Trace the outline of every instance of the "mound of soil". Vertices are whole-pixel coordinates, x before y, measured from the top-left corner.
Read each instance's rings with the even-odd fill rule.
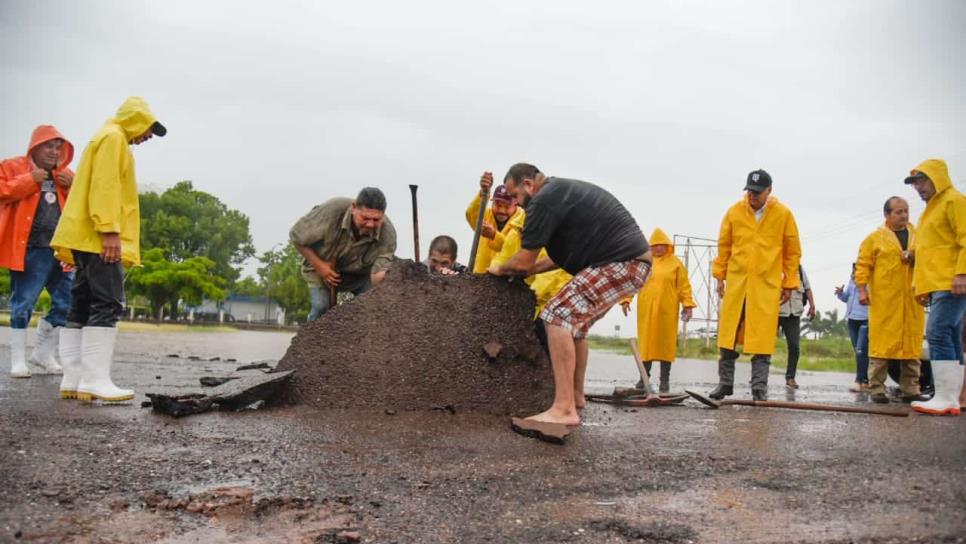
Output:
[[[395,261],[384,282],[369,292],[332,309],[316,321],[303,325],[276,369],[297,371],[286,392],[286,401],[328,408],[368,407],[391,410],[422,409],[475,410],[503,414],[544,410],[554,397],[551,367],[533,331],[532,319],[535,302],[533,294],[522,282],[489,276],[435,276],[412,260]]]

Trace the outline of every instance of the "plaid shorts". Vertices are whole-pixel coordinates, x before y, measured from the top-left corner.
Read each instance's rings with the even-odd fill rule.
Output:
[[[637,260],[613,263],[597,267],[590,267],[581,271],[547,303],[540,316],[546,324],[561,326],[570,332],[574,338],[585,338],[591,326],[619,301],[636,293],[641,289],[649,276],[651,267],[649,263]]]

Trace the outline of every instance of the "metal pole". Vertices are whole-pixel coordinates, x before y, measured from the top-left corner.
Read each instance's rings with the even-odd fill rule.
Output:
[[[709,251],[708,271],[707,282],[707,317],[706,324],[707,322],[706,331],[707,331],[706,338],[706,347],[710,347],[711,333],[710,328],[712,317],[712,280],[713,282],[712,269],[713,263],[710,259],[710,249]]]
[[[685,261],[684,261],[687,277],[690,278],[689,258],[691,250],[691,242],[690,238],[686,238],[685,255]],[[682,320],[682,333],[681,331],[682,338],[681,342],[682,346],[682,355],[686,355],[687,330],[688,322]]]
[[[470,259],[468,265],[471,273],[475,272],[475,267],[478,247],[488,199],[488,189],[481,189],[480,194],[480,207],[475,229],[473,241],[471,249]]]
[[[418,186],[411,184],[409,186],[411,192],[412,202],[413,231],[414,237],[414,258],[416,263],[420,263],[420,252],[419,233],[418,224],[417,201],[417,192]]]

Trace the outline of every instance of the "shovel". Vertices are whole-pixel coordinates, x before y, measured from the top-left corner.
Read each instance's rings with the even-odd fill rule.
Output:
[[[488,199],[488,189],[480,189],[480,207],[475,228],[468,267],[471,274],[475,271],[477,252],[480,240]]]
[[[717,401],[695,392],[688,390],[684,391],[696,400],[713,409],[717,409],[722,406],[731,405],[806,410],[883,415],[901,417],[907,417],[910,411],[896,411],[885,409],[865,408],[861,407],[780,401],[728,400]]]

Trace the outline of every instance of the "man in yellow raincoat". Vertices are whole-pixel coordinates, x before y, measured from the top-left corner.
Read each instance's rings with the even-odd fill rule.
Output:
[[[861,244],[856,264],[855,279],[860,304],[869,306],[870,395],[873,401],[879,403],[889,403],[884,384],[890,360],[899,360],[901,367],[900,387],[905,402],[928,399],[920,395],[919,378],[924,319],[924,309],[915,301],[912,284],[913,266],[910,248],[914,244],[915,231],[908,223],[909,215],[908,202],[898,197],[890,197],[884,205],[885,224],[866,237]]]
[[[718,242],[718,254],[713,264],[712,274],[717,280],[717,292],[723,299],[720,308],[718,335],[719,358],[719,385],[709,395],[719,400],[733,393],[735,363],[738,357],[737,345],[741,344],[745,353],[752,354],[752,392],[754,400],[766,400],[768,374],[776,340],[779,306],[790,298],[791,291],[798,288],[798,271],[801,255],[801,248],[796,222],[790,209],[771,196],[772,178],[763,169],[748,174],[745,190],[747,196],[727,210],[721,225]]]
[[[485,274],[490,266],[493,257],[501,251],[506,237],[513,228],[510,221],[517,220],[521,225],[525,215],[524,209],[518,205],[507,191],[505,186],[501,185],[493,189],[491,201],[492,205],[484,211],[484,221],[482,226],[476,254],[476,263],[468,263],[474,274]],[[466,219],[471,229],[475,230],[481,204],[481,195],[484,190],[489,192],[493,184],[493,177],[491,172],[484,172],[480,180],[480,186],[481,190],[470,203],[466,210]]]
[[[913,283],[917,299],[930,306],[926,335],[929,345],[935,388],[934,398],[927,402],[912,402],[913,410],[934,415],[959,415],[962,405],[966,405],[966,390],[964,386],[963,357],[963,332],[966,309],[966,197],[952,185],[945,162],[937,159],[923,161],[904,182],[912,185],[926,203],[926,207],[919,219],[916,242],[914,246],[915,266]]]
[[[674,245],[665,232],[657,227],[648,239],[655,260],[649,280],[637,295],[637,332],[638,350],[649,377],[653,361],[660,361],[660,373],[659,392],[668,392],[671,363],[676,359],[679,306],[684,306],[679,317],[684,321],[690,320],[695,303],[692,297],[692,290],[686,267],[674,253]],[[621,301],[624,315],[628,315],[631,298]]]
[[[118,402],[133,399],[133,391],[115,386],[110,375],[117,330],[115,326],[123,310],[124,292],[124,268],[140,264],[139,236],[140,230],[139,204],[133,156],[129,147],[166,134],[166,129],[156,118],[145,101],[139,97],[130,97],[120,106],[115,117],[108,120],[89,142],[82,156],[71,191],[50,245],[59,260],[76,266],[66,327],[61,331],[59,348],[63,374],[60,390],[61,398]]]

